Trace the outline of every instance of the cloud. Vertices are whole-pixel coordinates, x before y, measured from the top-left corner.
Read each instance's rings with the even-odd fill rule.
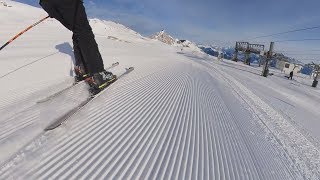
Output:
[[[96,3],[94,1],[90,1],[88,2],[90,6],[96,6]]]

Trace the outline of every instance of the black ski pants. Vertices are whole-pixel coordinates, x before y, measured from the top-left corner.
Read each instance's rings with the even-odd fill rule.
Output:
[[[68,29],[73,32],[73,45],[76,64],[78,66],[82,66],[86,72],[92,74],[103,71],[104,69],[103,61],[100,53],[91,27],[89,24],[86,12],[82,0],[41,0],[40,4],[43,8],[49,15],[51,17],[57,19],[61,23]]]

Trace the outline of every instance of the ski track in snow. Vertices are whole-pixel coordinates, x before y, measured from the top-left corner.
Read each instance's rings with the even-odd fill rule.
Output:
[[[316,128],[320,123],[318,123],[317,113],[315,109],[309,107],[317,107],[316,103],[319,102],[320,94],[315,93],[314,88],[310,88],[310,86],[307,86],[299,88],[293,88],[289,83],[291,82],[286,79],[281,78],[282,81],[271,80],[275,77],[267,78],[269,86],[264,86],[265,82],[254,78],[246,74],[239,71],[229,71],[233,69],[222,68],[227,73],[235,73],[234,77],[245,86],[254,87],[251,90],[270,106],[275,109],[293,125],[311,142],[319,149],[320,148],[319,137],[320,137],[317,133],[318,129]],[[277,84],[277,88],[273,88],[275,83]],[[305,114],[302,113],[307,111],[311,113]],[[300,115],[303,119],[303,121],[300,120]],[[310,123],[312,128],[310,130]],[[306,106],[306,102],[309,104]]]
[[[285,162],[272,159],[268,159],[267,152],[259,153],[254,145],[249,146],[257,141],[256,137],[252,135],[249,139],[244,135],[246,128],[241,129],[236,122],[237,115],[230,111],[222,97],[231,95],[216,87],[222,83],[220,79],[211,75],[201,66],[189,60],[184,61],[158,62],[157,70],[151,69],[143,74],[135,73],[139,67],[129,76],[125,77],[108,89],[108,93],[103,94],[97,99],[71,118],[60,128],[52,132],[48,132],[34,140],[35,142],[21,150],[12,160],[7,162],[0,172],[0,178],[7,178],[22,177],[26,179],[74,179],[101,178],[112,179],[116,178],[127,179],[289,179],[300,178],[299,173],[292,171]],[[276,150],[269,154],[277,157]],[[259,166],[263,166],[268,169],[264,171]],[[274,149],[271,145],[263,147]],[[261,137],[260,141],[267,141]]]
[[[231,62],[212,63],[213,59],[191,49],[185,48],[182,53],[180,48],[172,47],[144,37],[120,24],[93,19],[91,23],[105,63],[120,62],[120,66],[111,70],[117,75],[125,67],[134,66],[135,70],[112,85],[100,96],[88,104],[55,130],[44,132],[44,128],[69,110],[83,102],[87,97],[87,86],[83,84],[76,88],[72,88],[47,102],[37,104],[36,102],[70,85],[70,77],[72,69],[72,51],[70,43],[64,41],[72,36],[53,20],[49,20],[30,31],[0,54],[0,71],[12,73],[0,79],[2,84],[10,83],[10,88],[1,89],[0,110],[0,179],[188,179],[206,179],[210,180],[231,179],[255,180],[264,179],[319,179],[320,153],[316,146],[308,140],[296,125],[258,94],[254,94],[249,85],[243,82],[244,78],[225,70],[226,66],[233,66]],[[16,17],[0,16],[4,26],[2,39],[7,39],[16,27],[15,23],[23,27],[43,12],[36,8],[32,8],[16,2],[3,0],[13,5],[12,9],[1,9],[2,12],[16,13],[26,8],[31,9],[29,14],[24,13],[22,17],[26,19],[23,23]],[[243,66],[235,69],[258,75],[252,67]],[[297,98],[291,97],[294,105],[287,103],[293,107],[297,104],[306,105]],[[22,68],[16,68],[34,61],[44,56],[43,61],[38,61]],[[47,33],[57,34],[57,29],[61,35],[47,37]],[[306,95],[310,98],[315,97],[309,89]],[[12,24],[6,24],[6,18],[12,18]],[[24,83],[18,78],[22,76],[29,81]],[[316,113],[316,107],[309,111]],[[33,49],[40,49],[36,53]],[[47,56],[54,52],[54,56]],[[278,98],[283,103],[284,99]],[[34,43],[28,43],[32,39]]]
[[[5,115],[0,118],[1,127],[0,125],[0,132],[1,154],[6,154],[5,152],[12,152],[9,154],[13,155],[15,152],[11,149],[15,147],[17,149],[21,148],[28,143],[33,140],[34,137],[43,132],[43,129],[51,122],[74,107],[74,106],[79,104],[85,99],[87,92],[87,88],[83,86],[76,89],[72,90],[66,92],[57,98],[47,102],[39,104],[32,103],[27,103],[26,99],[19,103],[24,104],[15,108],[7,109],[8,115]],[[77,99],[72,98],[77,96]],[[29,134],[27,137],[25,133]],[[9,113],[12,111],[13,113]]]
[[[279,143],[283,147],[290,157],[295,163],[299,170],[303,172],[305,178],[310,179],[318,179],[320,176],[319,168],[320,170],[320,152],[317,147],[312,144],[304,135],[300,133],[298,129],[294,126],[289,121],[269,105],[262,100],[234,78],[211,64],[211,66],[223,76],[231,85],[236,92],[247,102],[263,123],[271,132],[277,139]]]

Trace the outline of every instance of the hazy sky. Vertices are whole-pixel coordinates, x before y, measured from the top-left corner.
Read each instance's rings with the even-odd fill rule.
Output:
[[[218,44],[226,42],[233,44],[238,40],[242,40],[257,36],[308,27],[320,26],[320,0],[308,0],[304,1],[298,0],[201,0],[108,0],[84,0],[88,15],[92,17],[116,21],[125,25],[144,35],[150,35],[163,29],[174,36],[181,39],[189,39],[198,43],[209,44]],[[320,41],[304,41],[300,42],[288,42],[276,43],[276,51],[287,51],[287,54],[303,59],[320,58]],[[272,40],[303,39],[315,38],[320,39],[320,29],[293,33],[272,37],[251,40],[250,43],[256,41],[263,42],[266,46]],[[38,1],[30,0],[20,0],[20,2],[25,2],[35,5]],[[306,53],[311,54],[307,56]]]

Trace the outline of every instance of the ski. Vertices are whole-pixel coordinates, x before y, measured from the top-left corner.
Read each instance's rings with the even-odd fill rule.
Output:
[[[77,106],[66,113],[62,116],[57,119],[51,124],[44,129],[44,131],[48,131],[53,130],[58,127],[63,123],[69,119],[71,117],[78,112],[87,105],[87,104],[95,99],[105,92],[108,88],[109,87],[118,80],[122,77],[129,73],[133,71],[135,69],[132,67],[125,69],[125,72],[118,76],[116,80],[109,84],[101,91],[99,93],[90,95],[87,99]]]
[[[83,81],[79,81],[81,82],[75,82],[71,85],[51,95],[45,98],[38,101],[37,100],[37,104],[39,104],[49,101],[55,97],[59,95],[64,93],[66,91],[70,89],[83,83],[85,82]],[[109,70],[119,65],[119,62],[116,62],[114,63],[105,69],[105,70]]]

